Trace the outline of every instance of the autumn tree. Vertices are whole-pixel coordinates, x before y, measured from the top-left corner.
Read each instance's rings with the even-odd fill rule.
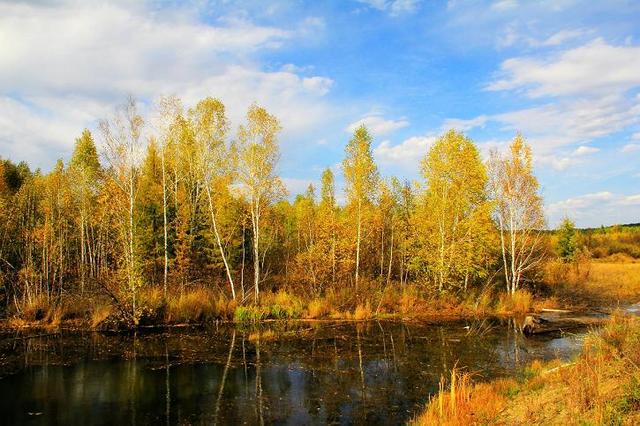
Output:
[[[140,153],[143,118],[139,115],[135,100],[130,96],[124,105],[118,108],[112,120],[101,120],[100,127],[105,145],[105,156],[110,167],[108,175],[120,190],[122,197],[119,206],[123,212],[121,226],[124,243],[124,257],[126,268],[128,295],[131,299],[131,316],[135,325],[138,321],[137,293],[142,283],[142,278],[139,272],[138,255],[136,251],[135,208],[139,179],[139,171],[138,162]]]
[[[163,290],[165,298],[167,294],[169,259],[169,230],[168,209],[169,177],[168,156],[170,156],[171,148],[175,146],[175,139],[172,130],[178,116],[182,115],[182,105],[180,100],[174,96],[164,96],[159,99],[156,108],[156,114],[154,122],[159,143],[161,162],[162,186],[163,222]]]
[[[237,138],[238,166],[238,178],[247,194],[252,228],[253,240],[254,298],[257,304],[259,300],[259,295],[261,260],[262,251],[260,246],[262,222],[266,211],[272,202],[282,197],[285,192],[284,187],[276,172],[276,168],[279,157],[279,150],[277,136],[281,129],[280,123],[276,117],[268,113],[267,110],[254,104],[249,109],[247,113],[247,122],[239,127]]]
[[[326,168],[323,172],[321,178],[321,188],[319,208],[320,225],[319,228],[320,239],[325,242],[324,246],[325,248],[324,253],[329,253],[331,268],[331,284],[335,285],[336,281],[337,267],[337,246],[338,208],[336,203],[335,186],[335,178],[331,168]]]
[[[216,210],[212,193],[212,186],[223,181],[227,183],[231,172],[229,153],[226,146],[226,138],[228,131],[228,125],[224,105],[219,100],[211,98],[204,98],[189,113],[194,130],[194,134],[198,164],[198,175],[207,197],[207,206],[210,214],[211,224],[220,256],[223,262],[233,299],[236,299],[236,292],[227,255],[224,248],[218,223]]]
[[[487,176],[478,151],[472,141],[461,133],[451,130],[437,140],[430,149],[421,166],[426,189],[422,203],[422,212],[421,217],[425,227],[423,256],[435,276],[439,292],[449,285],[454,284],[456,279],[464,276],[465,287],[468,280],[468,275],[476,272],[480,266],[473,259],[487,249],[483,240],[490,228],[490,210],[486,192]]]
[[[353,136],[347,144],[345,151],[345,157],[342,163],[343,171],[346,183],[346,192],[349,209],[354,212],[356,231],[355,276],[355,289],[358,290],[358,285],[360,272],[363,212],[369,206],[374,197],[378,179],[378,171],[371,150],[372,138],[364,125],[356,129]]]
[[[541,263],[543,256],[541,249],[543,241],[541,232],[545,224],[542,198],[539,194],[539,184],[533,173],[532,151],[521,135],[517,134],[504,155],[494,150],[490,156],[489,165],[490,177],[489,188],[494,207],[493,213],[499,230],[504,274],[507,291],[513,294],[522,284],[528,273]]]
[[[101,176],[101,168],[96,147],[91,132],[85,129],[76,141],[74,151],[71,158],[68,171],[71,188],[78,212],[78,225],[80,260],[80,278],[81,292],[84,292],[87,270],[88,266],[91,274],[95,276],[96,268],[95,242],[92,240],[94,219],[93,215],[97,195],[99,188],[99,180]]]

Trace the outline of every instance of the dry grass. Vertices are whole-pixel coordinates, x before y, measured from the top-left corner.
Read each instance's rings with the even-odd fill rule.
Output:
[[[412,423],[423,425],[443,424],[448,425],[484,424],[509,425],[546,425],[550,424],[573,425],[599,425],[610,424],[633,425],[640,423],[640,318],[632,317],[614,316],[601,331],[591,333],[585,341],[583,352],[575,362],[563,365],[556,361],[547,364],[535,363],[525,370],[522,381],[502,379],[488,383],[470,384],[470,375],[454,370],[447,390],[441,382],[440,392],[429,403],[423,412]]]
[[[167,321],[174,323],[197,323],[217,317],[218,313],[215,301],[215,295],[211,290],[203,288],[197,288],[177,296],[169,297],[167,301]]]
[[[307,316],[312,319],[322,318],[328,316],[331,312],[331,307],[326,299],[317,298],[310,301],[307,307]]]
[[[90,321],[92,329],[97,329],[112,315],[114,307],[110,304],[106,303],[107,304],[97,304],[92,311]]]
[[[372,312],[370,303],[367,301],[364,305],[360,304],[357,305],[354,313],[353,318],[356,320],[367,320],[373,318],[373,314]]]
[[[514,292],[516,293],[510,294],[504,293],[500,295],[496,308],[496,313],[502,314],[523,315],[531,312],[533,305],[533,297],[531,293],[526,290],[519,289]]]
[[[586,265],[582,265],[578,272],[573,265],[553,263],[548,266],[545,272],[545,281],[549,283],[553,291],[565,304],[595,306],[635,303],[640,301],[640,263],[630,262],[612,262],[592,261]]]
[[[415,425],[431,425],[464,426],[475,424],[489,424],[503,410],[507,403],[506,393],[516,385],[515,380],[504,379],[493,382],[489,384],[485,383],[472,384],[472,378],[470,373],[461,371],[454,368],[451,373],[449,385],[445,387],[445,377],[441,378],[438,394],[430,400],[425,411],[409,423]]]

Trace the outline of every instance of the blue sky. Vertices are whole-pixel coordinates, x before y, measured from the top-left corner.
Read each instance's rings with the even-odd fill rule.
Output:
[[[292,193],[300,192],[328,166],[338,171],[350,129],[364,122],[374,134],[374,153],[383,175],[417,179],[419,162],[436,136],[451,127],[464,131],[476,141],[484,156],[491,148],[502,149],[519,129],[532,145],[550,226],[567,214],[583,227],[640,221],[640,1],[429,1],[407,0],[333,1],[252,1],[136,2],[46,1],[30,2],[0,2],[0,155],[49,170],[57,158],[69,158],[74,140],[85,126],[91,129],[131,92],[147,111],[160,94],[177,94],[188,105],[207,95],[223,99],[235,129],[247,108],[254,100],[276,114],[282,122],[280,173]]]

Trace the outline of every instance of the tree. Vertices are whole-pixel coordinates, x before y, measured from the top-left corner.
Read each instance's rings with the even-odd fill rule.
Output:
[[[139,274],[135,237],[135,204],[138,187],[139,177],[138,161],[140,153],[140,140],[143,123],[143,118],[138,114],[136,101],[130,96],[124,105],[118,108],[112,120],[103,120],[99,123],[105,144],[105,156],[110,166],[110,177],[120,190],[124,197],[121,207],[126,211],[122,225],[125,243],[125,258],[127,277],[127,290],[132,303],[132,309],[131,314],[134,324],[138,324],[137,294],[142,282],[142,278]]]
[[[224,264],[225,270],[233,298],[237,298],[228,260],[222,242],[216,218],[216,213],[211,189],[216,181],[230,174],[230,170],[227,151],[225,143],[228,130],[228,125],[224,105],[218,99],[206,98],[199,102],[194,109],[189,112],[194,128],[194,132],[200,169],[199,173],[207,198],[212,227],[221,258]]]
[[[167,154],[170,146],[174,140],[174,136],[172,132],[173,126],[178,116],[182,115],[182,105],[179,99],[173,96],[159,98],[156,110],[156,117],[155,122],[156,126],[156,130],[159,136],[162,174],[163,225],[163,255],[164,259],[163,276],[163,293],[166,299],[167,293],[168,273],[169,261],[168,238],[168,203]]]
[[[88,263],[92,271],[95,275],[95,255],[90,236],[91,221],[99,184],[99,180],[102,172],[94,140],[89,130],[85,129],[80,137],[76,139],[76,144],[69,165],[70,181],[74,198],[78,207],[78,224],[80,252],[80,270],[81,292],[84,292],[86,276],[86,268]]]
[[[562,260],[566,262],[574,259],[578,248],[577,239],[578,235],[574,223],[569,218],[565,217],[562,221],[558,228],[558,239],[556,247],[558,254]]]
[[[521,135],[517,133],[506,154],[502,155],[496,151],[491,152],[489,163],[490,176],[489,185],[491,197],[494,204],[494,216],[498,226],[506,287],[508,292],[514,293],[526,278],[526,274],[540,264],[543,259],[541,248],[542,242],[541,230],[545,225],[542,197],[538,194],[539,184],[533,173],[532,155],[531,150]]]
[[[337,256],[336,252],[337,238],[337,210],[335,192],[335,180],[333,172],[330,168],[326,168],[323,172],[321,178],[321,191],[319,209],[319,215],[321,219],[320,231],[320,237],[325,241],[327,241],[330,248],[331,268],[331,283],[335,286],[337,269]]]
[[[265,211],[272,202],[282,197],[285,192],[284,187],[275,170],[279,157],[279,150],[277,136],[281,129],[280,123],[276,117],[268,113],[267,110],[254,104],[249,109],[247,113],[247,124],[239,126],[237,139],[238,165],[238,178],[247,193],[250,213],[253,237],[254,296],[257,304],[259,300],[259,294],[261,259],[260,241],[261,237],[261,227]]]
[[[343,171],[346,183],[346,191],[348,202],[348,206],[351,210],[355,210],[356,234],[355,279],[355,288],[357,293],[358,286],[361,256],[362,225],[363,219],[363,210],[371,203],[377,186],[378,178],[378,171],[371,152],[371,145],[372,139],[364,125],[356,129],[353,136],[348,143],[345,149],[345,158],[342,164]]]
[[[487,175],[478,151],[472,141],[461,133],[451,130],[437,140],[431,148],[422,163],[422,172],[426,185],[422,209],[422,221],[426,226],[424,237],[425,241],[423,255],[435,275],[439,291],[454,283],[457,278],[464,277],[465,287],[469,274],[475,273],[478,266],[473,262],[473,258],[487,249],[486,245],[482,244],[482,239],[490,222],[490,211],[486,191]]]

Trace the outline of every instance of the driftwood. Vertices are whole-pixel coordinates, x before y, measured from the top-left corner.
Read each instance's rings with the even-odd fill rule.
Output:
[[[565,316],[551,316],[529,315],[524,320],[522,328],[523,333],[529,335],[557,332],[569,331],[587,327],[600,325],[607,319],[602,317],[586,316],[577,316],[573,317]]]

